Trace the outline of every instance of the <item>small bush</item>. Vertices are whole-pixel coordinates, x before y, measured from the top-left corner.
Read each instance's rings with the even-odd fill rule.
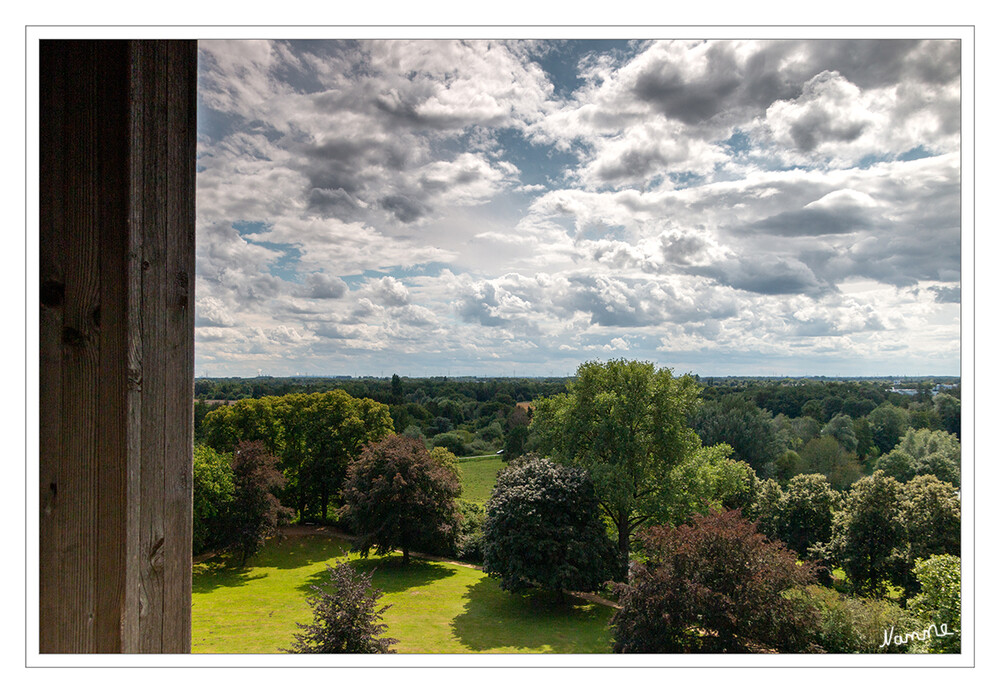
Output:
[[[790,591],[789,597],[806,609],[815,609],[820,615],[811,640],[826,653],[899,653],[908,651],[907,645],[884,644],[890,632],[898,633],[913,630],[915,623],[911,615],[894,603],[885,600],[852,598],[842,595],[835,590],[815,585],[810,585]]]
[[[346,560],[334,566],[326,565],[327,580],[324,584],[310,587],[316,593],[306,599],[313,611],[314,619],[312,624],[296,624],[304,632],[295,634],[292,647],[283,651],[300,654],[373,653],[394,653],[390,646],[396,643],[397,639],[379,637],[388,627],[381,622],[382,615],[391,605],[375,608],[383,593],[371,584],[372,573],[358,573]]]

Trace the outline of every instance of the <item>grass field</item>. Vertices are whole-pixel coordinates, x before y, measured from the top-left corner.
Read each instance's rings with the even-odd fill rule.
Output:
[[[495,484],[497,473],[507,465],[499,456],[495,456],[460,459],[458,464],[461,474],[462,491],[461,498],[465,500],[477,502],[485,504]]]
[[[548,594],[511,595],[500,590],[496,581],[473,568],[443,562],[414,560],[404,568],[398,556],[362,559],[353,554],[349,557],[364,571],[375,570],[373,583],[385,592],[383,602],[394,605],[384,613],[388,635],[401,641],[394,648],[401,653],[609,653],[611,608],[568,597],[564,605]],[[311,622],[311,612],[305,602],[310,586],[325,578],[324,564],[342,559],[347,543],[333,536],[291,536],[280,542],[271,540],[247,568],[237,568],[217,558],[194,566],[192,625],[192,652],[197,653],[272,653],[290,645],[298,622]]]

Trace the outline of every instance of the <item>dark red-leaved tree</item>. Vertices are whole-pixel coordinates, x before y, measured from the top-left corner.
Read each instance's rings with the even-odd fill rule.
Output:
[[[240,442],[235,449],[232,465],[234,475],[233,512],[233,549],[242,564],[258,552],[267,537],[274,533],[278,525],[289,518],[291,511],[280,503],[273,493],[285,486],[285,478],[276,468],[279,459],[269,453],[262,441]]]
[[[403,564],[408,563],[410,549],[419,546],[429,546],[446,541],[453,532],[457,521],[455,500],[461,488],[453,473],[431,457],[421,441],[403,436],[392,435],[365,448],[359,458],[350,465],[344,495],[347,502],[346,517],[356,534],[355,547],[365,557],[372,551],[377,555],[385,555],[397,548],[403,550]]]
[[[629,583],[615,585],[621,608],[612,618],[615,653],[737,652],[768,650],[791,652],[806,650],[815,613],[782,596],[788,588],[813,582],[813,567],[797,564],[797,556],[780,542],[771,542],[736,510],[697,517],[691,524],[674,528],[662,526],[652,527],[641,535],[646,561],[631,564]]]

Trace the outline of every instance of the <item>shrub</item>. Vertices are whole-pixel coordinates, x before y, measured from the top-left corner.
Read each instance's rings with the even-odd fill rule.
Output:
[[[813,582],[813,568],[808,564],[798,564],[796,555],[779,542],[769,542],[752,523],[742,518],[739,511],[713,512],[677,529],[658,525],[642,533],[645,563],[632,562],[629,583],[614,585],[621,609],[612,617],[613,651],[622,653],[655,652],[735,652],[773,649],[789,652],[805,651],[809,645],[809,635],[815,628],[815,611],[785,597],[784,593],[793,587]]]
[[[392,653],[390,646],[396,643],[397,639],[379,637],[388,627],[381,622],[382,615],[391,605],[375,608],[383,593],[371,584],[372,573],[358,573],[346,560],[333,566],[326,565],[327,579],[324,584],[311,586],[314,594],[305,599],[312,609],[314,619],[311,624],[297,624],[302,633],[295,633],[293,646],[285,652],[304,654],[366,653]]]
[[[789,597],[808,609],[814,609],[819,615],[811,640],[826,653],[899,653],[908,651],[907,645],[897,645],[891,642],[885,646],[886,635],[893,628],[895,632],[910,631],[915,627],[915,622],[909,614],[893,602],[882,600],[847,597],[832,589],[815,585],[791,590]]]
[[[914,651],[934,653],[959,653],[961,649],[961,566],[959,557],[951,555],[934,555],[928,559],[917,559],[914,571],[921,587],[921,593],[911,601],[911,609],[918,622],[918,628],[926,628],[932,624],[942,627],[944,623],[953,635],[914,642]]]

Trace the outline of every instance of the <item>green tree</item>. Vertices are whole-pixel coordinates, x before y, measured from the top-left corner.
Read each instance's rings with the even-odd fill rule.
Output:
[[[909,426],[909,417],[906,410],[886,402],[884,402],[873,410],[867,417],[872,429],[873,440],[881,453],[887,453],[895,447]]]
[[[705,446],[709,446],[724,443],[732,447],[735,458],[747,462],[759,477],[772,478],[774,459],[784,451],[770,416],[752,402],[739,395],[727,395],[716,401],[705,402],[691,417],[691,424]]]
[[[960,481],[961,446],[956,436],[942,431],[934,431],[926,429],[909,429],[891,452],[881,457],[876,464],[876,468],[882,469],[904,483],[919,475],[932,474],[941,480],[958,486]]]
[[[310,587],[314,594],[305,599],[313,612],[313,622],[309,624],[297,624],[302,632],[294,634],[294,644],[286,652],[301,654],[327,654],[350,653],[364,654],[393,653],[391,646],[398,640],[381,636],[388,626],[381,622],[383,613],[392,605],[376,606],[384,593],[371,585],[372,573],[358,573],[346,559],[334,566],[326,565],[326,582]]]
[[[904,491],[902,484],[880,470],[857,481],[846,496],[843,509],[835,514],[831,542],[831,551],[835,559],[843,568],[857,594],[881,598],[886,594],[886,584],[899,575],[899,564],[905,560],[901,552],[905,552],[907,532],[900,509]]]
[[[933,404],[941,422],[942,429],[948,432],[960,437],[961,429],[961,404],[960,400],[946,393],[939,393],[933,397]]]
[[[823,474],[834,488],[841,490],[846,489],[862,475],[862,469],[855,456],[847,451],[831,436],[824,436],[812,440],[804,446],[799,454],[803,473],[812,474],[816,473]]]
[[[590,362],[581,364],[566,394],[537,400],[530,429],[537,435],[539,451],[559,463],[583,467],[588,471],[595,486],[600,503],[617,531],[617,541],[623,564],[627,561],[631,534],[656,514],[651,502],[661,495],[661,487],[669,480],[669,470],[700,446],[697,436],[686,424],[698,401],[698,387],[691,375],[674,379],[669,369],[657,369],[650,363],[619,360],[604,363]]]
[[[912,569],[917,560],[939,554],[960,555],[961,531],[961,506],[955,487],[930,475],[921,475],[904,484],[900,508],[902,519],[907,531],[906,564],[896,582],[903,587],[908,597],[916,593],[918,586]]]
[[[460,489],[459,483],[451,472],[435,461],[419,441],[401,436],[392,435],[368,446],[350,466],[344,495],[347,502],[345,516],[356,534],[355,547],[365,557],[372,551],[377,555],[385,555],[397,548],[402,550],[404,564],[408,563],[410,548],[447,543],[453,535],[457,518],[455,501]]]
[[[746,462],[734,460],[732,448],[725,444],[699,448],[669,471],[669,481],[663,488],[663,494],[657,505],[656,521],[675,525],[687,522],[694,516],[707,514],[710,510],[735,509],[749,508],[753,501],[758,480],[752,468]]]
[[[841,498],[822,474],[798,475],[789,481],[784,498],[781,523],[783,531],[780,536],[787,545],[801,556],[806,556],[808,548],[813,544],[829,542],[831,536],[834,515],[840,508]]]
[[[696,518],[691,524],[673,528],[661,526],[650,528],[643,535],[644,563],[632,562],[629,583],[614,586],[620,608],[611,618],[614,653],[742,652],[771,647],[783,652],[801,652],[809,646],[808,636],[815,628],[816,613],[785,597],[789,589],[813,582],[812,567],[798,562],[797,556],[779,542],[769,541],[736,511],[713,513]]]
[[[193,533],[192,548],[195,555],[205,551],[226,546],[231,541],[232,521],[232,505],[234,500],[235,484],[232,466],[232,454],[221,454],[204,445],[196,445],[194,449],[193,462]]]
[[[854,453],[858,451],[858,442],[851,417],[844,414],[838,414],[830,419],[828,423],[821,429],[820,436],[832,436],[847,452]]]
[[[503,590],[516,591],[532,587],[561,592],[565,590],[594,590],[615,575],[617,557],[613,543],[608,538],[592,483],[584,469],[564,466],[532,456],[524,456],[501,471],[487,506],[483,534],[483,570],[499,580]]]
[[[925,651],[931,653],[959,653],[961,649],[961,563],[959,557],[952,555],[935,555],[916,561],[914,571],[920,586],[920,593],[910,602],[910,610],[925,628],[933,624],[940,630],[944,625],[952,635],[930,638],[924,641],[915,643],[917,651]]]

